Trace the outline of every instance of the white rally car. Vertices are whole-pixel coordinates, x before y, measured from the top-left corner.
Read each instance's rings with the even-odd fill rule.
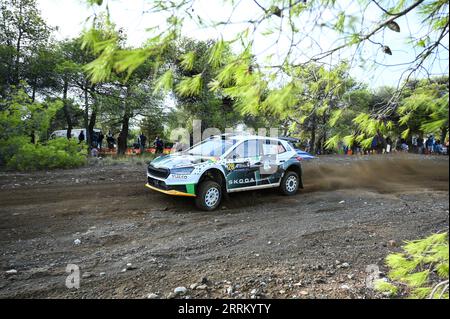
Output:
[[[150,162],[147,169],[147,187],[153,190],[172,195],[187,196],[195,197],[197,207],[204,210],[213,210],[218,207],[225,193],[278,187],[284,195],[292,195],[296,193],[299,187],[303,188],[302,177],[301,158],[293,147],[285,140],[260,136],[242,135],[225,135],[211,137],[185,151],[159,157]]]

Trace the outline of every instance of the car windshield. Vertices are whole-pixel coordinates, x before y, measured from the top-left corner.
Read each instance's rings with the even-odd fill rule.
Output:
[[[212,138],[204,141],[194,146],[186,151],[189,155],[210,156],[219,156],[223,155],[226,151],[236,143],[236,141],[231,139]]]

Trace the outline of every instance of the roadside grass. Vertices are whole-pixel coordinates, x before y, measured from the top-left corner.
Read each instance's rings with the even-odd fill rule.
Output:
[[[97,158],[91,157],[87,157],[86,162],[78,167],[101,166],[129,165],[145,166],[152,160],[157,157],[155,154],[147,153],[143,155],[121,155],[123,156],[115,155],[102,155]],[[13,172],[18,170],[9,168],[5,165],[0,165],[0,172]],[[28,169],[24,171],[55,170],[48,168],[46,169]],[[62,169],[60,168],[54,168],[57,169]]]
[[[146,165],[157,156],[155,154],[147,153],[149,154],[137,155],[123,155],[121,156],[117,155],[113,155],[101,156],[98,158],[88,158],[88,165],[92,165],[111,166],[124,164],[139,165]]]

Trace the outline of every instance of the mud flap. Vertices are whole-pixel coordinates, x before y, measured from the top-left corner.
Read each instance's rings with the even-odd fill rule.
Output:
[[[303,189],[304,188],[303,183],[303,181],[302,176],[299,176],[299,188]]]

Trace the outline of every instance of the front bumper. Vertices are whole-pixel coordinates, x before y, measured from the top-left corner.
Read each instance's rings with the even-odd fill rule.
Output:
[[[170,195],[179,196],[195,197],[197,195],[193,194],[185,193],[180,191],[174,190],[166,190],[160,189],[150,185],[147,183],[145,186],[153,190],[166,194]]]
[[[148,175],[148,181],[145,186],[153,190],[170,195],[181,196],[195,197],[195,188],[193,184],[183,184],[171,185],[167,185],[165,181],[153,177]]]

